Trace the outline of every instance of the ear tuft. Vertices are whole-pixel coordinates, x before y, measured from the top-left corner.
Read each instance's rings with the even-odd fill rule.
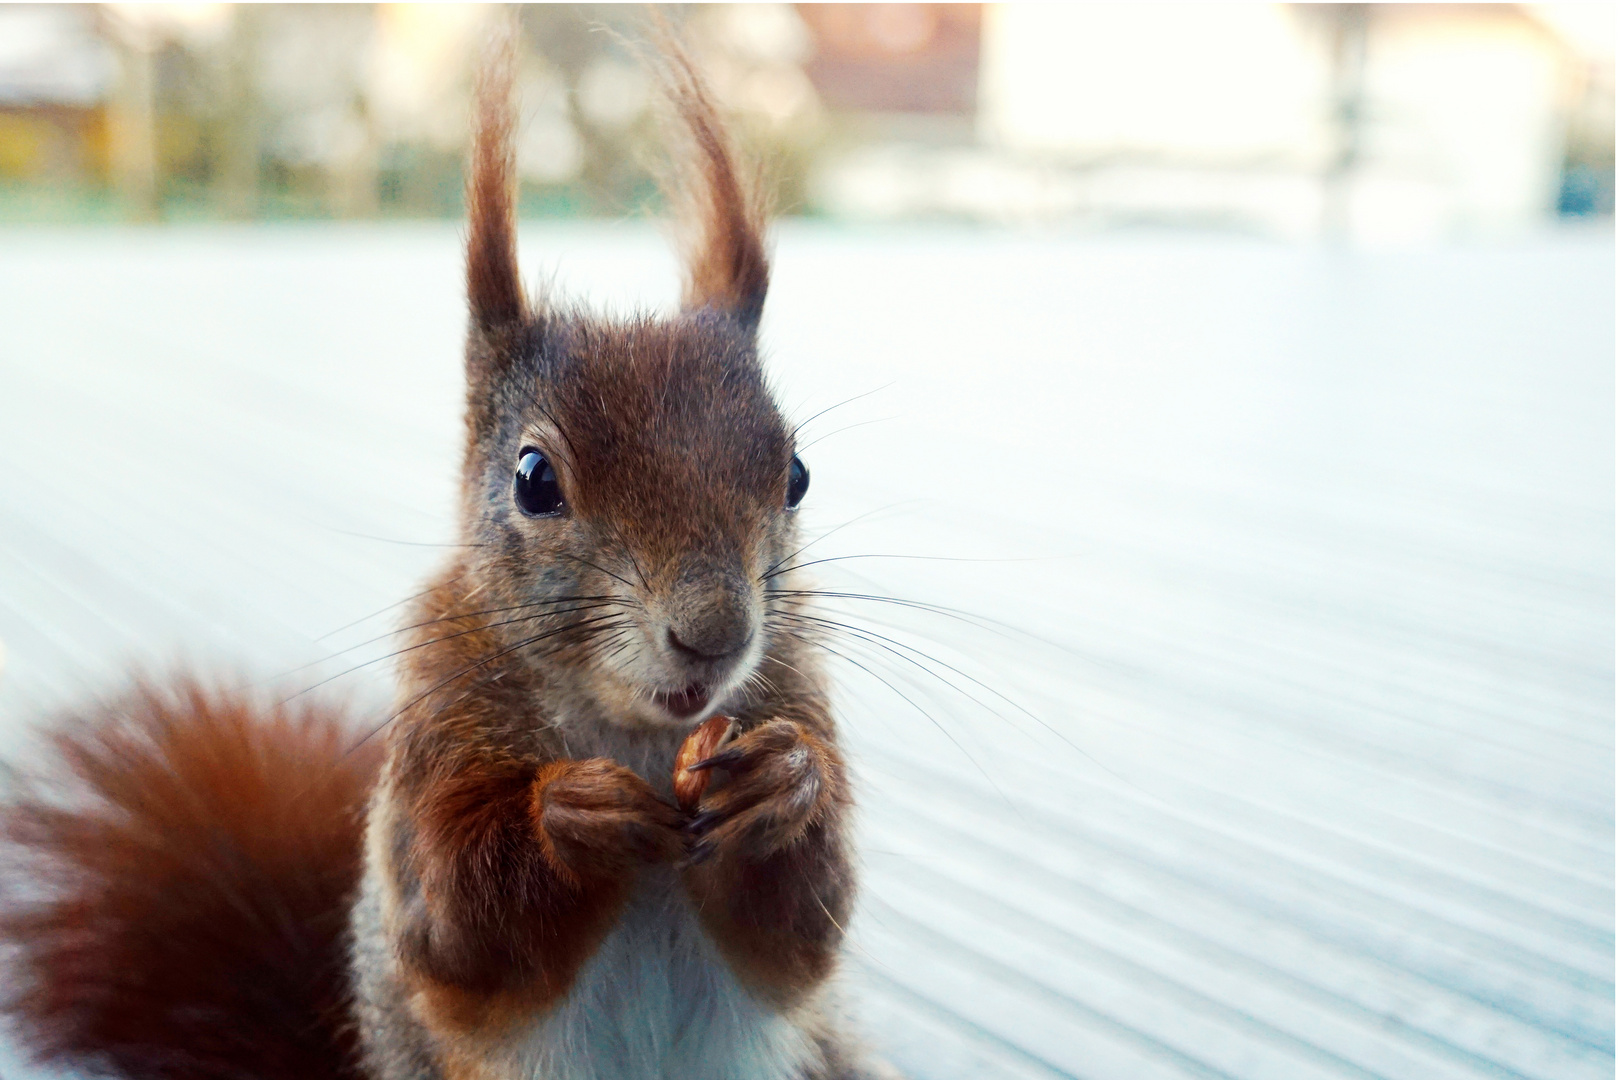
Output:
[[[476,80],[474,135],[467,189],[470,222],[466,258],[467,288],[470,311],[475,326],[486,333],[514,330],[527,320],[528,314],[517,261],[514,206],[513,89],[517,32],[515,26],[504,27],[492,40],[480,64]]]
[[[709,307],[725,311],[750,326],[758,324],[768,286],[769,266],[764,240],[767,211],[757,171],[744,172],[713,95],[686,48],[664,24],[658,34],[665,92],[685,137],[675,154],[675,179],[670,192],[682,232],[686,278],[682,305],[687,311]]]

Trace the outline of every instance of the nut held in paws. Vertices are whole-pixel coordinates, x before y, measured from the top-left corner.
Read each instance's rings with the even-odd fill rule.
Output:
[[[681,744],[676,756],[673,779],[674,792],[678,803],[684,810],[691,811],[698,805],[711,779],[709,770],[688,771],[689,766],[713,756],[734,732],[735,724],[732,719],[723,715],[715,715],[694,729]]]

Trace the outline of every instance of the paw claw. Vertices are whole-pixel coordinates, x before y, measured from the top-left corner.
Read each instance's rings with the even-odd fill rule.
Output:
[[[692,818],[683,828],[690,835],[695,835],[703,833],[723,819],[727,815],[717,810],[710,810],[699,814]]]
[[[734,768],[743,763],[747,755],[745,750],[739,749],[729,749],[687,766],[687,771],[696,771],[714,768]]]
[[[729,775],[723,787],[687,807],[693,814],[681,827],[688,840],[687,868],[719,854],[747,859],[768,857],[797,841],[825,810],[827,799],[835,799],[841,776],[837,753],[811,737],[795,722],[779,719],[760,725],[708,757],[686,766],[682,775],[709,769],[725,769]]]

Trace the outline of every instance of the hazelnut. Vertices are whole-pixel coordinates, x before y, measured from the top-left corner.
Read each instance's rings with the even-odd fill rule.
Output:
[[[676,755],[673,779],[674,792],[678,803],[683,810],[692,811],[700,801],[710,781],[710,769],[690,771],[688,767],[713,756],[734,733],[736,725],[730,717],[716,714],[693,729],[682,743]]]

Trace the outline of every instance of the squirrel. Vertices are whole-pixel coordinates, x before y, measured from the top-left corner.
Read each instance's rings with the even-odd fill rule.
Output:
[[[468,196],[465,445],[456,551],[408,610],[394,709],[379,738],[354,745],[352,720],[330,705],[264,704],[184,678],[167,687],[148,683],[60,721],[48,736],[76,794],[25,786],[0,809],[0,831],[29,872],[0,909],[14,980],[7,1011],[40,1060],[136,1079],[538,1080],[862,1080],[895,1075],[856,1040],[832,980],[855,894],[850,785],[794,557],[801,548],[796,513],[810,483],[790,426],[769,391],[756,342],[769,276],[763,203],[697,67],[678,42],[664,41],[660,67],[686,151],[674,190],[685,228],[685,286],[678,314],[611,320],[524,293],[516,258],[511,41],[478,77]],[[689,730],[718,714],[733,718],[738,736],[695,766],[713,781],[691,811],[675,800],[672,763]]]

